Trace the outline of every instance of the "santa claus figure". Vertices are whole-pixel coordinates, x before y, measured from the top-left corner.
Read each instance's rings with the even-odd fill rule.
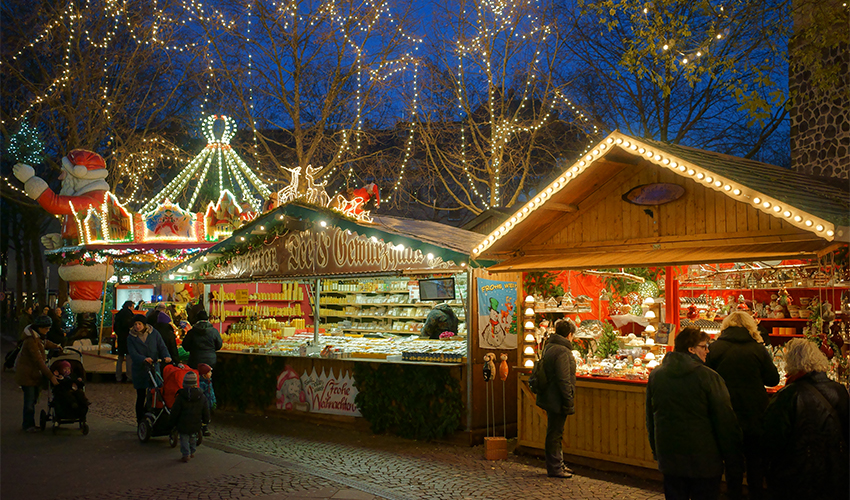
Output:
[[[350,188],[345,190],[342,194],[344,198],[354,203],[354,213],[360,215],[365,209],[378,209],[380,205],[380,190],[376,183],[369,183],[362,187],[355,189]]]
[[[67,245],[78,245],[77,223],[73,215],[74,211],[85,214],[90,206],[98,207],[103,204],[105,195],[109,187],[105,179],[108,173],[103,158],[99,155],[89,151],[76,149],[62,159],[62,171],[59,178],[63,183],[59,195],[51,190],[46,181],[36,176],[32,167],[24,164],[18,164],[13,167],[14,176],[24,183],[25,194],[40,204],[48,213],[64,216],[61,236],[57,233],[49,234],[42,237],[42,242],[47,249],[52,250]],[[100,312],[100,297],[104,281],[108,280],[113,274],[112,265],[100,264],[86,266],[74,263],[59,267],[59,274],[62,279],[69,282],[72,312]]]

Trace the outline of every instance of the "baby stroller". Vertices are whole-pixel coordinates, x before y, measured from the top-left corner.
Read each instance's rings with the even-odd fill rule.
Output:
[[[153,437],[169,435],[169,443],[172,448],[177,446],[179,439],[177,431],[169,425],[171,409],[174,404],[177,392],[182,388],[184,376],[191,371],[197,375],[198,371],[183,365],[167,364],[163,369],[163,376],[159,375],[157,368],[153,365],[147,365],[149,376],[153,386],[148,393],[146,400],[146,412],[145,417],[138,425],[137,432],[139,440],[144,443],[148,441]],[[197,445],[201,444],[203,435],[200,431],[197,436]]]
[[[42,410],[40,414],[40,427],[43,431],[49,422],[53,422],[52,431],[55,434],[61,424],[78,423],[83,435],[87,435],[89,431],[85,413],[60,403],[54,395],[55,386],[51,386],[48,392],[48,411]],[[62,351],[55,350],[49,352],[47,360],[51,372],[56,371],[60,362],[67,361],[71,366],[70,379],[75,380],[80,377],[83,381],[87,380],[81,351],[71,348],[66,348]],[[85,391],[84,387],[77,390]]]

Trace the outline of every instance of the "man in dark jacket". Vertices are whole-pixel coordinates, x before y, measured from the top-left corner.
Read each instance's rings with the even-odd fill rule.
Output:
[[[208,314],[203,310],[196,313],[197,322],[193,324],[193,328],[187,333],[183,340],[182,345],[183,349],[190,353],[188,363],[190,367],[197,369],[200,363],[205,363],[214,369],[216,362],[216,352],[222,348],[223,343],[219,332],[208,320]]]
[[[183,380],[183,389],[178,390],[171,411],[169,423],[171,427],[176,427],[179,435],[182,456],[181,461],[186,462],[193,458],[196,450],[197,436],[203,426],[210,422],[210,412],[204,395],[198,387],[198,375],[193,372],[187,372]]]
[[[734,311],[723,320],[721,336],[712,345],[705,364],[719,373],[724,380],[730,395],[732,405],[743,433],[743,455],[745,459],[749,499],[758,500],[763,497],[764,470],[761,443],[763,431],[763,416],[768,404],[768,397],[765,387],[779,384],[779,374],[768,351],[764,346],[755,320],[745,311]],[[728,461],[726,465],[727,493],[731,500],[741,500],[744,469],[744,462]]]
[[[724,381],[716,372],[703,364],[708,350],[708,335],[696,328],[686,328],[676,336],[674,352],[666,354],[661,365],[653,370],[648,380],[646,400],[646,422],[651,448],[664,478],[665,495],[666,499],[718,499],[720,491],[720,483],[725,460],[736,459],[740,453],[742,436]]]
[[[113,319],[113,332],[116,336],[117,347],[116,378],[116,382],[127,381],[127,373],[131,373],[130,359],[127,355],[127,339],[129,332],[133,325],[135,313],[133,309],[134,302],[130,301],[125,301],[121,310],[116,313]],[[124,364],[126,358],[126,374],[124,371]]]
[[[547,385],[538,392],[536,404],[547,412],[547,428],[545,446],[547,476],[558,478],[572,478],[572,471],[563,463],[562,441],[566,417],[575,413],[574,401],[576,377],[576,364],[572,352],[572,339],[577,327],[569,320],[559,320],[555,325],[555,334],[549,337],[542,357],[539,362],[546,375]]]

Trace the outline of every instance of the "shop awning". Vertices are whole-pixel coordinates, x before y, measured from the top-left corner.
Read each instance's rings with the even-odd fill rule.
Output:
[[[708,247],[661,248],[642,251],[592,251],[572,250],[558,254],[525,255],[511,258],[489,267],[491,272],[508,271],[560,270],[596,268],[644,267],[739,261],[799,259],[815,257],[825,249],[822,241],[795,241],[784,243],[727,245]]]

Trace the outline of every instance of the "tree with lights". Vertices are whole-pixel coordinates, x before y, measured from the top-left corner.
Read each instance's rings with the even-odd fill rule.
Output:
[[[247,144],[254,152],[245,158],[262,168],[260,176],[266,182],[293,180],[295,169],[300,169],[299,192],[304,193],[307,188],[304,175],[308,166],[320,169],[313,176],[314,182],[329,181],[329,191],[346,187],[357,188],[364,183],[367,169],[360,167],[388,154],[388,148],[367,148],[362,146],[375,142],[373,130],[392,126],[409,111],[406,106],[390,102],[403,77],[411,81],[416,61],[414,56],[419,40],[410,35],[407,12],[392,10],[403,4],[349,0],[326,3],[257,1],[229,5],[232,16],[224,29],[213,18],[201,23],[208,41],[210,95],[221,96],[219,104],[253,132],[254,144]]]
[[[0,48],[0,83],[4,105],[0,111],[0,132],[4,136],[2,197],[4,221],[0,248],[15,250],[18,275],[17,291],[19,298],[24,290],[37,291],[40,303],[46,303],[46,275],[40,236],[58,230],[58,221],[25,195],[22,183],[11,176],[12,164],[20,162],[33,165],[36,174],[51,183],[59,176],[61,159],[70,149],[83,148],[98,152],[106,158],[110,171],[109,185],[126,202],[142,197],[153,182],[145,182],[165,160],[164,156],[174,156],[172,144],[162,144],[164,130],[179,128],[192,106],[194,89],[185,84],[192,78],[192,38],[177,16],[183,12],[182,3],[168,1],[155,4],[141,0],[114,2],[107,0],[56,2],[48,0],[11,0],[0,4],[0,21],[3,27]]]
[[[476,214],[490,208],[511,207],[553,169],[560,158],[576,156],[597,130],[570,101],[564,84],[555,79],[554,70],[564,50],[550,2],[472,0],[465,2],[446,2],[434,11],[435,24],[443,27],[441,36],[433,40],[429,60],[431,72],[427,77],[418,132],[423,151],[419,155],[418,185],[408,186],[422,203],[463,210]]]
[[[4,106],[0,112],[0,131],[6,138],[26,124],[40,135],[44,143],[45,155],[40,169],[60,172],[58,161],[69,149],[80,148],[98,152],[106,159],[111,171],[109,183],[122,202],[141,201],[155,185],[151,179],[181,153],[170,138],[169,131],[187,129],[184,124],[196,124],[193,107],[202,96],[195,86],[194,34],[182,22],[195,16],[176,0],[158,2],[152,7],[149,1],[114,2],[107,0],[57,3],[49,0],[13,0],[2,3],[3,42],[0,46],[0,84],[3,90]],[[16,201],[26,203],[16,190],[21,187],[6,174],[4,194]]]
[[[787,161],[787,125],[789,98],[787,88],[787,38],[790,32],[789,2],[752,0],[724,3],[703,1],[665,0],[648,3],[641,0],[581,0],[565,3],[559,11],[560,17],[573,25],[565,42],[571,63],[563,66],[562,77],[574,80],[574,96],[612,129],[619,129],[633,135],[755,158],[782,165]]]

